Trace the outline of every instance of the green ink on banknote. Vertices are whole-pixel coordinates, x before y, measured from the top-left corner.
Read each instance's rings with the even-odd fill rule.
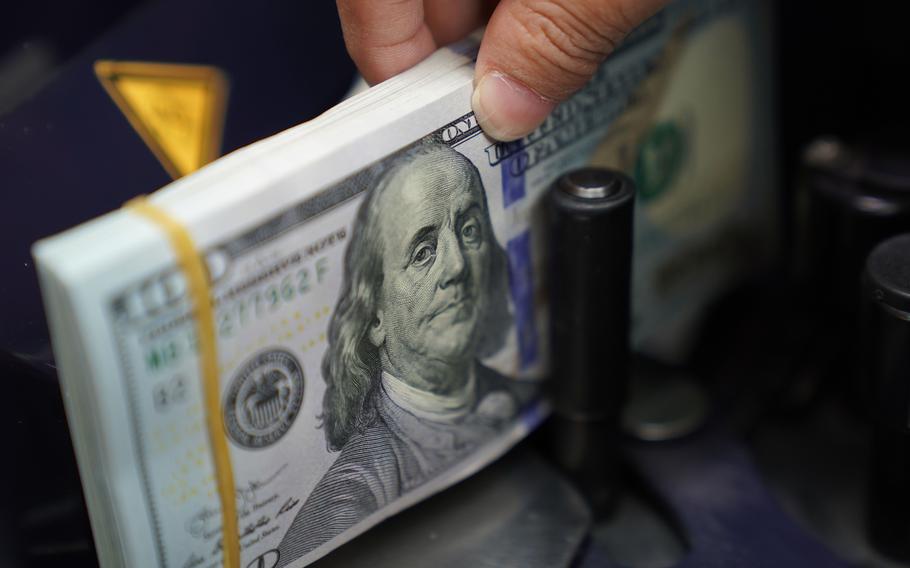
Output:
[[[684,162],[686,155],[685,137],[681,128],[674,122],[669,121],[656,124],[649,133],[641,145],[634,171],[634,176],[641,200],[646,202],[658,197],[672,185]]]

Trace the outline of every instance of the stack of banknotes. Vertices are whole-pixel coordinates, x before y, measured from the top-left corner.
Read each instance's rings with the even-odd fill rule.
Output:
[[[704,301],[694,293],[680,259],[699,252],[701,291],[716,288],[759,256],[744,243],[762,242],[750,221],[767,203],[749,185],[773,174],[755,164],[756,36],[752,22],[758,2],[677,2],[633,33],[583,90],[559,107],[538,130],[516,143],[498,143],[483,135],[470,109],[477,36],[439,51],[417,67],[343,102],[323,116],[231,154],[149,196],[149,200],[188,230],[208,271],[217,340],[221,417],[234,475],[242,566],[305,566],[384,519],[469,475],[497,458],[534,428],[547,413],[538,388],[548,372],[546,284],[546,253],[538,206],[552,180],[567,170],[591,164],[620,168],[636,176],[642,201],[636,219],[635,334],[641,348],[672,355],[685,340],[681,321]],[[215,567],[222,564],[222,517],[199,371],[197,332],[186,279],[162,229],[127,207],[39,242],[34,248],[68,415],[101,564],[107,566]],[[754,254],[734,263],[729,258],[746,249]]]

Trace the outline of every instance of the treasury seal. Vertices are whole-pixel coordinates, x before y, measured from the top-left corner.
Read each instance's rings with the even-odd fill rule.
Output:
[[[232,379],[224,403],[224,417],[226,429],[231,440],[241,446],[253,449],[264,448],[278,441],[290,428],[300,410],[303,401],[304,379],[302,368],[292,354],[283,350],[272,350],[255,355],[242,366]]]

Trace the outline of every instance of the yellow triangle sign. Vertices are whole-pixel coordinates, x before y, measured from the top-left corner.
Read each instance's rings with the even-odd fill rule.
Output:
[[[194,171],[218,157],[220,150],[226,102],[227,84],[223,73],[215,67],[194,65],[110,61],[104,60],[95,62],[95,72],[102,85],[171,176],[176,179]]]

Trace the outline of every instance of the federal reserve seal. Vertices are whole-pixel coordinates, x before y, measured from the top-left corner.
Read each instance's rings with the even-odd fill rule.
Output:
[[[298,362],[291,353],[280,349],[257,354],[245,363],[232,379],[224,404],[224,418],[227,432],[232,441],[241,446],[253,449],[264,448],[276,442],[289,430],[301,407],[303,399],[304,381],[303,372]]]

